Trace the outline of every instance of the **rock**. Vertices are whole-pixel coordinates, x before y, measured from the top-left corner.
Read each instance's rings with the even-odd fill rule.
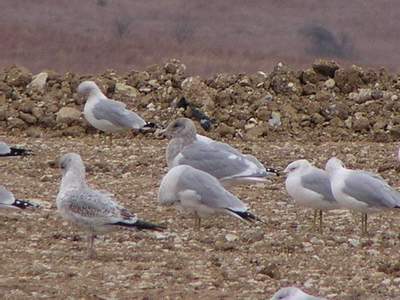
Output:
[[[322,59],[317,59],[312,65],[313,70],[317,73],[321,74],[325,76],[334,77],[335,75],[336,70],[340,69],[339,68],[339,65],[334,61],[330,61]]]
[[[44,72],[41,72],[41,73],[34,75],[31,82],[28,84],[27,88],[33,90],[42,91],[45,89],[47,80],[48,78],[48,73]]]
[[[55,115],[51,114],[49,115],[43,115],[42,117],[38,118],[38,123],[42,125],[43,127],[48,128],[53,128],[56,124],[56,120]]]
[[[281,276],[278,265],[274,263],[268,263],[258,271],[260,272],[258,273],[263,274],[268,276],[271,278],[278,280],[282,277]]]
[[[371,95],[372,99],[377,100],[378,100],[384,97],[384,95],[383,91],[374,89],[373,91],[372,89]]]
[[[164,68],[167,73],[174,74],[180,74],[180,75],[184,74],[186,70],[186,66],[177,59],[173,59],[169,61],[164,65]]]
[[[235,130],[234,128],[229,126],[224,123],[220,123],[217,129],[217,130],[221,137],[225,137],[225,136],[229,135],[233,136],[235,134]]]
[[[317,73],[312,69],[307,69],[303,71],[300,76],[301,81],[305,84],[309,83],[316,84],[321,81],[323,81],[327,80],[328,77],[324,75]]]
[[[63,135],[66,136],[78,137],[83,135],[84,133],[85,135],[85,129],[80,126],[74,125],[76,126],[71,126],[64,129],[63,131]]]
[[[369,119],[363,116],[361,116],[357,118],[357,116],[353,121],[353,127],[355,131],[365,131],[369,130],[370,126],[370,122]]]
[[[132,100],[139,96],[140,95],[139,91],[135,88],[126,84],[119,82],[118,81],[115,85],[114,96],[118,99],[122,98],[123,99],[128,99]]]
[[[75,123],[79,123],[80,121],[81,112],[78,110],[74,108],[70,107],[64,107],[60,109],[57,114],[56,121],[58,123],[64,124],[71,125]]]
[[[37,138],[41,137],[42,133],[40,129],[39,128],[30,126],[27,130],[26,133],[29,137],[36,138]]]
[[[27,113],[21,112],[20,111],[19,117],[24,121],[29,124],[34,124],[38,121],[37,120],[33,115]]]
[[[260,137],[266,134],[267,134],[268,130],[266,126],[262,123],[263,124],[255,125],[255,126],[251,128],[246,131],[246,137],[250,139],[255,139]]]
[[[32,81],[32,75],[29,70],[23,67],[17,66],[13,65],[15,66],[12,66],[8,69],[6,69],[6,75],[7,73],[6,80],[7,84],[11,86],[20,87],[24,87]]]
[[[229,234],[231,233],[225,235],[225,239],[229,242],[232,242],[238,240],[238,236],[233,234]]]
[[[189,102],[194,104],[199,107],[203,107],[207,109],[212,109],[214,106],[214,102],[213,100],[216,94],[215,90],[209,88],[200,78],[201,77],[195,76],[197,77],[189,77],[184,80],[181,85],[182,91],[184,96]]]
[[[7,118],[7,107],[5,106],[0,106],[0,121],[5,121]]]
[[[336,83],[335,83],[334,79],[331,78],[329,79],[324,82],[324,86],[328,89],[330,89],[334,88]]]
[[[334,81],[335,79],[336,85],[343,93],[349,93],[356,90],[362,86],[363,82],[361,77],[362,73],[362,71],[359,67],[353,66],[349,69],[340,69],[335,72]]]
[[[14,129],[12,128],[24,129],[28,127],[27,125],[22,119],[18,118],[9,118],[7,121],[8,127]]]
[[[400,125],[396,125],[392,127],[391,127],[389,131],[391,135],[392,136],[397,139],[399,139],[400,137]]]
[[[303,94],[306,95],[311,95],[316,93],[316,85],[312,83],[305,83],[307,84],[303,85]]]
[[[272,127],[276,128],[281,126],[281,114],[279,112],[275,112],[275,111],[271,113],[271,117],[268,121],[268,124]]]
[[[321,90],[317,91],[317,92],[315,96],[315,100],[319,102],[329,101],[331,98],[331,93],[328,91],[324,90]]]

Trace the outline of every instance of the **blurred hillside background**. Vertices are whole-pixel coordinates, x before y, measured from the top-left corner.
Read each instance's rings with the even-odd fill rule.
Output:
[[[119,71],[141,69],[152,64],[160,63],[170,58],[177,58],[187,65],[187,73],[192,74],[208,75],[217,72],[253,72],[259,70],[269,71],[277,62],[282,61],[299,68],[309,65],[316,57],[331,58],[343,64],[356,64],[373,67],[383,66],[392,71],[398,71],[400,58],[399,20],[400,2],[395,0],[368,1],[364,0],[340,0],[330,1],[308,0],[304,1],[282,0],[252,0],[248,1],[232,0],[201,1],[197,0],[149,0],[143,1],[121,0],[0,0],[0,68],[14,64],[20,64],[36,72],[46,69],[52,69],[59,72],[71,71],[83,73],[101,72],[109,68]]]

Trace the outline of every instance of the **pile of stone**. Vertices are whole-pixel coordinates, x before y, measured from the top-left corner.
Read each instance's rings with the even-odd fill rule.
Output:
[[[96,76],[88,76],[70,73],[61,75],[51,71],[44,71],[35,75],[23,67],[13,66],[0,71],[0,126],[14,131],[26,130],[29,136],[39,136],[44,132],[51,135],[70,135],[77,136],[93,132],[81,115],[85,100],[76,94],[76,88],[81,81],[88,79],[95,81],[108,97],[127,103],[127,107],[140,113],[145,119],[164,125],[174,118],[181,115],[191,117],[191,109],[177,108],[176,104],[183,97],[214,122],[210,134],[214,136],[227,137],[240,136],[247,139],[283,140],[289,138],[324,140],[360,140],[391,141],[400,137],[399,77],[388,73],[384,70],[365,70],[356,66],[342,68],[334,61],[318,60],[308,69],[296,72],[280,62],[269,75],[260,71],[254,74],[219,74],[207,79],[186,75],[186,66],[174,58],[163,65],[152,65],[144,71],[132,71],[126,74],[118,74],[112,71]]]

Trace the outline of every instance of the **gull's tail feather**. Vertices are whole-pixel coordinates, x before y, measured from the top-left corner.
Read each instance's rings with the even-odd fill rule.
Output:
[[[155,123],[151,122],[146,122],[146,123],[143,127],[139,129],[139,132],[143,134],[145,133],[152,132],[157,131],[155,130],[161,127]]]
[[[268,174],[269,175],[273,175],[280,176],[280,174],[279,170],[278,170],[274,168],[268,167],[265,169]]]
[[[0,156],[24,156],[33,155],[32,151],[27,149],[19,148],[10,147],[10,152],[6,154]]]
[[[227,210],[234,214],[238,216],[242,219],[246,221],[252,222],[257,221],[264,223],[266,223],[259,218],[250,212],[248,211],[236,211],[228,208]]]
[[[23,209],[25,209],[29,207],[35,208],[39,208],[41,206],[37,204],[29,201],[17,199],[11,205],[18,208]]]
[[[116,225],[126,227],[130,227],[130,228],[134,227],[140,230],[148,230],[161,231],[165,229],[166,229],[166,227],[162,225],[155,224],[145,221],[141,220],[137,220],[135,223],[117,222],[110,225]]]

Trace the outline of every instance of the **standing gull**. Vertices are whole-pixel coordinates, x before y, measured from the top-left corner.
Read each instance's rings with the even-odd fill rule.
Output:
[[[31,150],[29,150],[21,148],[11,147],[7,144],[4,142],[0,141],[0,157],[11,156],[23,156],[30,155],[32,154]]]
[[[286,288],[282,288],[275,293],[271,299],[272,300],[326,300],[323,298],[321,298],[310,295],[304,292],[300,289],[296,287],[284,287]]]
[[[339,208],[339,204],[335,199],[332,193],[331,186],[328,174],[323,170],[311,165],[309,161],[303,159],[297,160],[289,164],[284,171],[288,175],[285,183],[288,194],[294,199],[296,203],[302,206],[315,209],[314,214],[314,226],[315,228],[318,212],[319,214],[319,229],[322,233],[322,218],[323,210],[335,209]]]
[[[247,206],[238,198],[226,190],[216,178],[207,173],[187,165],[181,165],[172,168],[164,177],[161,182],[158,196],[159,202],[163,205],[174,205],[179,209],[181,209],[194,215],[195,219],[195,228],[200,229],[201,218],[210,216],[216,214],[227,214],[242,220],[251,221],[259,220],[256,216],[249,212]]]
[[[34,208],[38,208],[39,206],[38,204],[32,203],[33,202],[17,199],[15,199],[14,195],[3,186],[0,186],[0,209],[5,208],[23,209],[31,207]]]
[[[77,90],[79,94],[86,96],[87,95],[88,99],[84,107],[84,115],[87,121],[95,128],[110,134],[110,141],[112,136],[111,134],[117,132],[130,129],[136,132],[141,132],[155,127],[155,124],[146,122],[136,113],[127,109],[124,103],[107,98],[101,91],[94,81],[84,81],[79,85]]]
[[[57,196],[57,208],[59,212],[64,218],[88,231],[88,257],[95,257],[94,244],[95,235],[108,232],[116,229],[121,226],[124,227],[134,227],[138,229],[159,230],[163,229],[162,226],[150,223],[140,220],[133,214],[115,202],[110,194],[91,189],[86,183],[85,178],[85,167],[81,158],[78,154],[70,153],[61,157],[60,164],[63,176],[59,192]]]
[[[330,178],[332,191],[335,198],[342,207],[362,212],[362,234],[367,234],[367,213],[370,213],[385,209],[400,208],[400,193],[389,185],[378,175],[370,172],[359,170],[353,170],[345,168],[343,162],[335,157],[333,157],[327,161],[326,168],[325,168]]]
[[[269,168],[266,169],[254,156],[248,155],[244,155],[236,149],[225,143],[217,142],[205,137],[196,134],[196,129],[194,124],[190,119],[184,118],[178,118],[167,126],[164,135],[171,139],[168,145],[166,152],[167,162],[170,169],[178,165],[189,165],[195,168],[206,172],[215,177],[225,185],[232,185],[246,183],[250,183],[265,182],[267,177],[278,173],[275,169]]]

